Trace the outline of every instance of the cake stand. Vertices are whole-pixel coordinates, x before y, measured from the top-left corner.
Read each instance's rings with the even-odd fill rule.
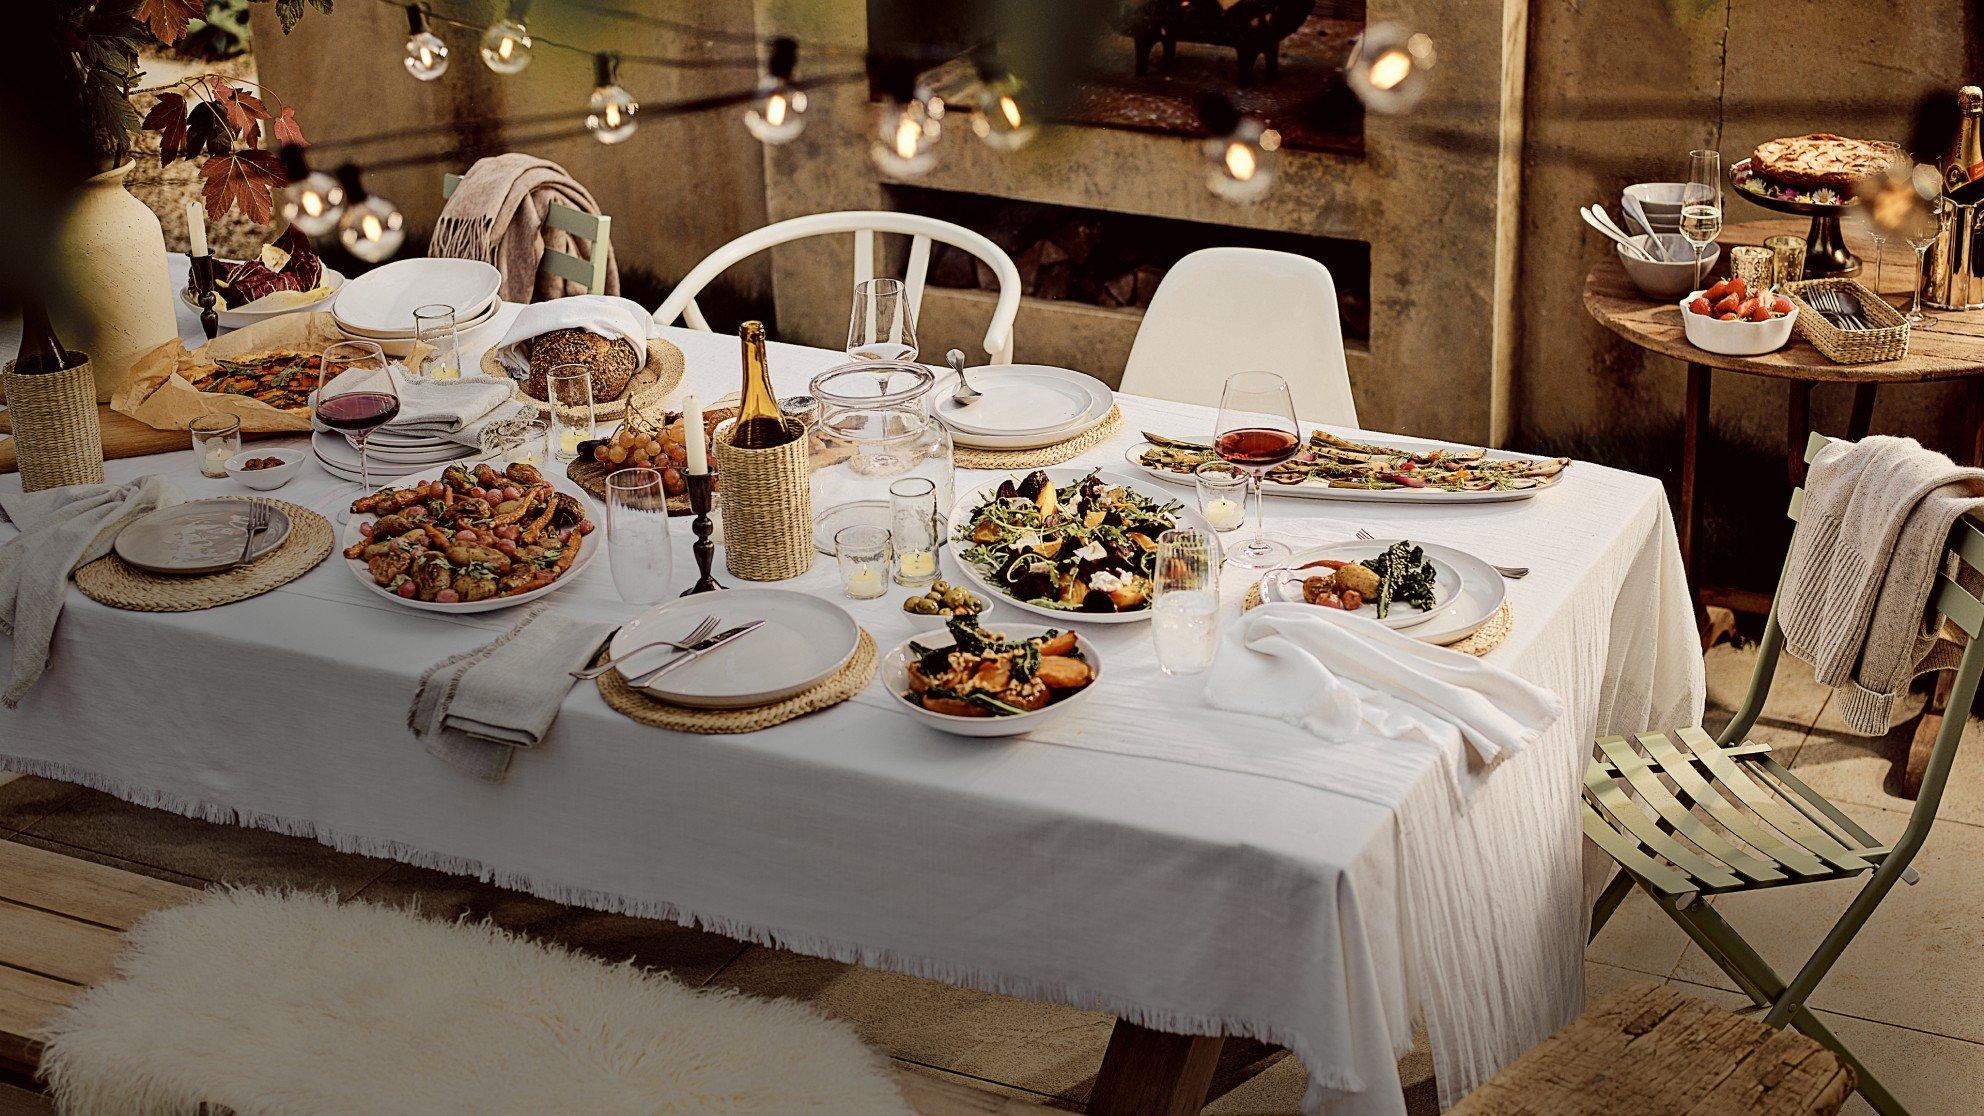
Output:
[[[1838,202],[1824,202],[1781,198],[1764,192],[1760,187],[1762,180],[1750,174],[1750,160],[1745,159],[1730,166],[1732,188],[1738,196],[1761,207],[1779,212],[1810,217],[1811,221],[1806,240],[1806,253],[1802,279],[1854,276],[1861,270],[1861,261],[1845,246],[1839,218],[1847,208],[1858,204],[1856,198]]]

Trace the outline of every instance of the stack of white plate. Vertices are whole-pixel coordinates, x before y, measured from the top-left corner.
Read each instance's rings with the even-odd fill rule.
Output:
[[[414,311],[423,305],[441,303],[455,308],[458,339],[491,323],[502,303],[498,295],[502,277],[495,267],[480,261],[442,258],[407,258],[390,263],[344,283],[330,310],[339,329],[350,338],[377,342],[389,356],[406,356],[416,338]]]
[[[443,436],[404,432],[382,427],[371,434],[366,455],[369,474],[374,483],[393,480],[429,469],[435,465],[454,461],[475,454],[474,448]],[[359,452],[356,445],[339,432],[320,428],[312,434],[312,451],[318,463],[332,475],[354,482],[361,480]]]
[[[966,368],[966,379],[982,396],[969,406],[951,401],[957,378],[951,371],[940,373],[934,390],[936,414],[950,427],[956,445],[987,450],[1030,450],[1066,441],[1090,430],[1106,418],[1114,402],[1112,389],[1092,376],[1055,366],[1016,364]]]

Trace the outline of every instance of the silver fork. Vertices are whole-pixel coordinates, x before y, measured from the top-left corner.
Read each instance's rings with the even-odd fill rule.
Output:
[[[249,562],[249,556],[256,535],[269,527],[271,519],[268,505],[258,500],[248,501],[248,505],[244,542],[240,556],[233,565],[236,568]]]
[[[668,647],[678,651],[687,651],[708,637],[718,626],[718,619],[714,615],[705,617],[688,635],[679,640],[656,640],[633,649],[617,659],[611,657],[597,665],[568,673],[573,677],[580,680],[594,679],[616,668],[620,664],[644,652],[657,647]]]
[[[1512,580],[1526,577],[1530,571],[1528,567],[1505,567],[1490,563],[1491,567],[1504,577]],[[1360,527],[1355,533],[1360,540],[1369,541],[1375,540],[1375,536]]]

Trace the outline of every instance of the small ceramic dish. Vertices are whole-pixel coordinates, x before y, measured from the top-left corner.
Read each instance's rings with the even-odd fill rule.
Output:
[[[268,448],[250,448],[227,459],[224,466],[229,477],[254,490],[267,491],[282,487],[297,475],[306,456],[297,450]],[[250,461],[270,458],[280,459],[284,464],[258,469],[247,469],[246,464]]]
[[[908,662],[911,642],[927,648],[951,647],[955,641],[947,627],[918,634],[889,652],[880,665],[880,677],[901,708],[919,721],[950,734],[984,738],[1022,735],[1052,723],[1086,700],[1102,682],[1103,668],[1099,652],[1093,643],[1076,632],[1078,650],[1096,675],[1086,687],[1035,711],[1007,716],[967,717],[935,713],[902,697],[909,688]],[[991,630],[1011,641],[1045,635],[1053,631],[1068,631],[1067,627],[998,623]]]
[[[1790,338],[1798,312],[1795,304],[1790,312],[1763,322],[1740,320],[1727,321],[1708,315],[1692,313],[1688,308],[1690,302],[1707,292],[1698,290],[1689,293],[1676,304],[1683,320],[1685,337],[1694,346],[1720,355],[1737,356],[1755,356],[1770,353],[1784,346]]]
[[[1660,243],[1670,257],[1680,262],[1650,262],[1629,254],[1622,245],[1615,242],[1615,250],[1629,277],[1642,293],[1652,298],[1669,299],[1690,291],[1698,275],[1709,275],[1719,258],[1720,246],[1712,243],[1704,251],[1698,268],[1692,257],[1692,245],[1678,234],[1662,234]],[[1652,254],[1648,236],[1641,234],[1632,238],[1634,244]]]

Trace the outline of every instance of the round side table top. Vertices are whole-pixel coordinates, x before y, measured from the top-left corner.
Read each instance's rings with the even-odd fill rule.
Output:
[[[1595,319],[1639,347],[1697,365],[1754,375],[1813,382],[1903,383],[1958,379],[1984,373],[1984,311],[1928,311],[1929,318],[1912,326],[1907,356],[1897,360],[1860,364],[1836,364],[1794,332],[1792,340],[1781,350],[1755,357],[1724,356],[1696,348],[1685,339],[1680,310],[1675,304],[1643,296],[1626,274],[1608,240],[1603,257],[1588,273],[1583,294],[1584,306]],[[1727,248],[1736,245],[1760,245],[1769,235],[1804,235],[1809,223],[1798,219],[1769,219],[1725,226],[1719,242],[1725,250],[1714,275],[1726,275]],[[1886,244],[1880,294],[1905,311],[1912,293],[1913,249],[1897,237]],[[1865,261],[1858,280],[1871,287],[1875,284],[1875,245],[1862,234],[1848,233],[1849,246]]]

